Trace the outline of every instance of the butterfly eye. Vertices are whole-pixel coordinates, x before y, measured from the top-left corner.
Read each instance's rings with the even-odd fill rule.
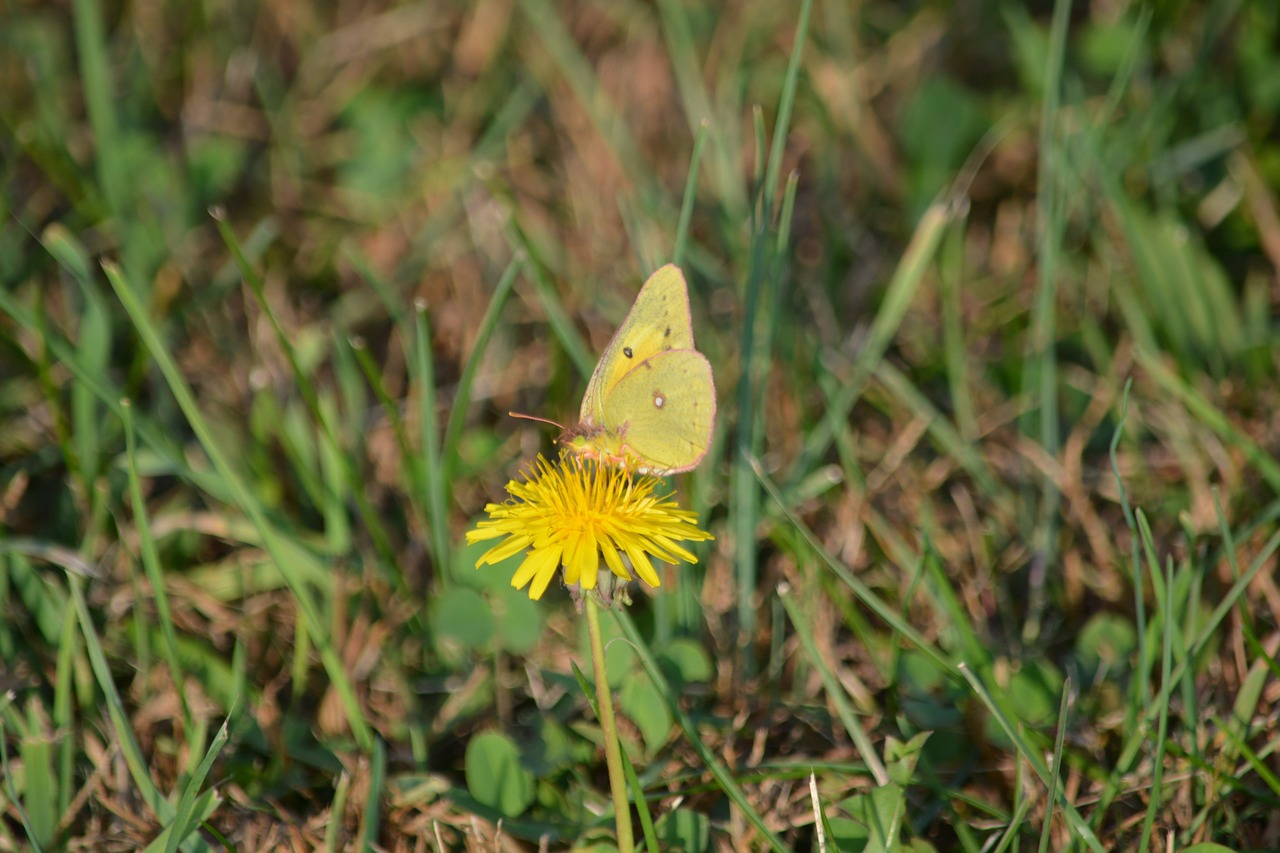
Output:
[[[628,347],[623,347],[623,354],[629,359],[633,358],[634,354],[632,348]]]

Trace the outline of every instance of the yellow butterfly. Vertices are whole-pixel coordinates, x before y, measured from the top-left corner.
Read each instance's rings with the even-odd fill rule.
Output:
[[[712,369],[706,357],[694,348],[687,284],[679,268],[669,263],[655,272],[643,286],[623,324],[607,346],[592,375],[581,406],[579,426],[565,439],[569,447],[586,456],[635,467],[641,473],[669,474],[692,470],[705,458],[712,438],[716,406]]]

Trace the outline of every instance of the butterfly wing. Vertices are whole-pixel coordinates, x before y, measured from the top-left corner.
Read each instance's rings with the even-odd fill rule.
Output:
[[[707,454],[713,433],[716,402],[712,369],[705,356],[693,349],[663,350],[637,365],[614,383],[603,403],[601,424],[610,432],[619,435],[623,446],[649,470],[664,473],[677,473],[695,468]]]
[[[643,286],[626,318],[607,346],[592,375],[582,402],[580,418],[584,423],[602,425],[611,423],[605,415],[606,401],[620,381],[639,365],[665,351],[694,349],[687,285],[680,269],[671,263],[653,273]]]

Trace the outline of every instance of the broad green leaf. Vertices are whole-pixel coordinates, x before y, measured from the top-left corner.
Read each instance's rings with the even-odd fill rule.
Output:
[[[626,679],[619,695],[619,707],[629,720],[639,729],[647,750],[651,755],[664,745],[671,731],[673,721],[666,702],[650,679],[641,673]]]
[[[476,650],[485,647],[493,637],[495,630],[494,617],[489,604],[479,592],[465,587],[456,587],[448,590],[432,602],[432,625],[439,643],[444,645],[455,644],[467,650]]]
[[[661,850],[684,853],[700,853],[708,849],[710,830],[708,818],[702,813],[688,809],[678,809],[663,815],[656,823],[655,827]]]
[[[465,777],[468,790],[477,801],[508,817],[516,817],[523,813],[534,800],[534,781],[531,773],[522,765],[519,749],[508,736],[499,732],[489,731],[474,736],[467,745],[465,757]]]

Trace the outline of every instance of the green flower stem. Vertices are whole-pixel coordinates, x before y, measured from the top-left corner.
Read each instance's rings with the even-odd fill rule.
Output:
[[[599,607],[595,595],[589,593],[585,596],[589,637],[591,645],[598,706],[616,821],[618,853],[633,853],[634,847],[630,811],[612,700],[605,665],[605,658],[599,618]]]

